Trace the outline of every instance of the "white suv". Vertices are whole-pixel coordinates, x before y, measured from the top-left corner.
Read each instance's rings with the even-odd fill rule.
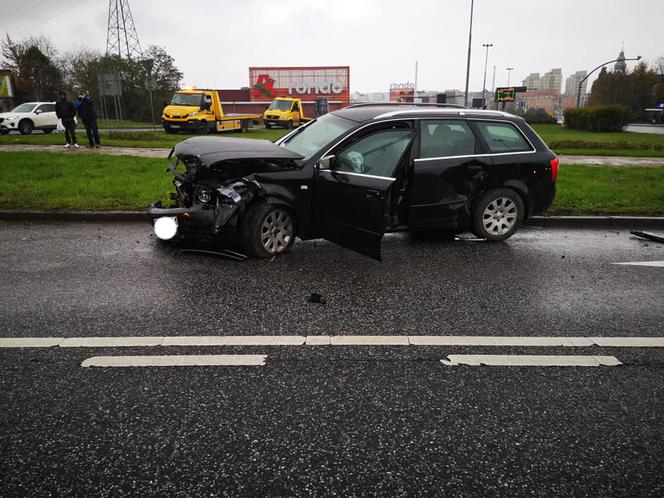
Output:
[[[0,134],[7,134],[11,131],[16,130],[25,135],[29,134],[36,129],[41,130],[45,133],[49,133],[56,129],[58,121],[55,111],[55,102],[30,102],[21,104],[11,111],[4,113],[0,113]]]

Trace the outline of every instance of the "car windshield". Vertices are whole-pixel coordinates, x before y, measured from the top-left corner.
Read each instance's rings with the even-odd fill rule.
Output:
[[[14,108],[12,112],[23,113],[27,113],[32,112],[32,111],[36,106],[36,104],[23,103],[15,108]]]
[[[290,110],[291,105],[291,101],[274,100],[271,104],[270,103],[269,110],[273,110],[286,111]]]
[[[176,93],[173,97],[171,101],[171,105],[196,106],[201,106],[202,94],[198,93],[194,94],[180,93]]]
[[[342,135],[345,132],[356,125],[357,123],[332,114],[328,114],[319,118],[315,121],[305,127],[298,130],[288,138],[280,143],[279,145],[299,154],[308,159],[320,151],[323,147]]]

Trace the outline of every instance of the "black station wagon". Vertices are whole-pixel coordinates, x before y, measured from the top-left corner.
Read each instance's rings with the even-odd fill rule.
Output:
[[[239,241],[246,253],[264,258],[290,250],[297,236],[303,239],[323,238],[376,259],[381,259],[381,241],[385,232],[402,230],[459,233],[470,229],[477,237],[494,241],[505,240],[515,232],[526,217],[546,210],[553,200],[559,160],[522,118],[498,111],[482,111],[463,108],[383,104],[379,105],[355,105],[324,115],[295,130],[274,143],[264,140],[211,137],[195,137],[177,144],[169,156],[169,169],[174,176],[173,206],[166,208],[157,202],[148,210],[157,235],[160,239],[219,238]]]

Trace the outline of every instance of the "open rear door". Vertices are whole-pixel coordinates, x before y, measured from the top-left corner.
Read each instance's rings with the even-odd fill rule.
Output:
[[[375,259],[381,260],[381,243],[385,228],[391,191],[396,179],[396,170],[414,138],[414,131],[410,129],[388,129],[370,134],[341,149],[336,155],[321,160],[316,174],[314,190],[314,222],[318,233],[325,239]]]

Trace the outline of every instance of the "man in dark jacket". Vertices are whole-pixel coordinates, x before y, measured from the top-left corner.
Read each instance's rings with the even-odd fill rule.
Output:
[[[78,149],[79,145],[77,143],[75,134],[76,124],[75,118],[76,116],[76,110],[75,106],[72,102],[67,100],[66,92],[62,91],[58,93],[60,99],[56,102],[55,107],[56,116],[61,120],[65,131],[65,137],[67,142],[65,146],[66,148],[72,146]]]
[[[97,118],[93,100],[87,91],[83,91],[79,93],[76,103],[77,112],[85,127],[88,140],[89,143],[87,147],[100,147],[100,140],[98,131]]]

